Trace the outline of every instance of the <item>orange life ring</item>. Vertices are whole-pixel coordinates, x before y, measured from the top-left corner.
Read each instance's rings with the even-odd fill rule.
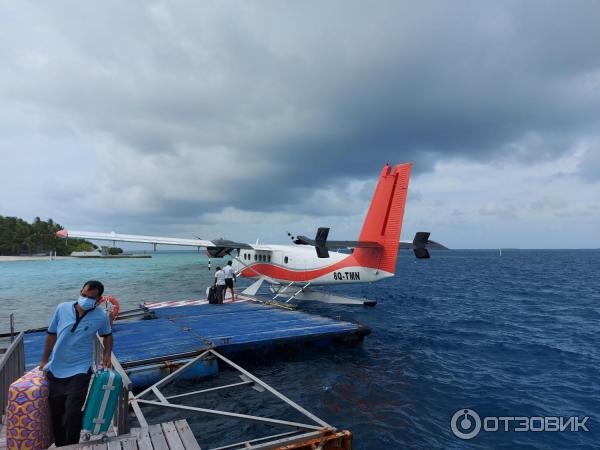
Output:
[[[105,310],[111,319],[111,322],[117,318],[120,309],[120,305],[116,297],[110,295],[106,295],[101,297],[99,305],[105,304],[103,306]]]

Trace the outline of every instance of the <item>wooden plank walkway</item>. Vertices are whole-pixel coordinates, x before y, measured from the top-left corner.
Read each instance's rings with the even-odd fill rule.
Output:
[[[100,440],[93,440],[59,448],[66,450],[177,450],[201,450],[186,420],[182,419],[177,421],[151,425],[147,428],[132,428],[130,433],[125,435],[109,437],[107,443]],[[3,424],[0,433],[0,450],[6,449],[5,428]]]

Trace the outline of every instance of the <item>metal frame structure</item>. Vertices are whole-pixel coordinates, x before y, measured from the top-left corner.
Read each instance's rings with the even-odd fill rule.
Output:
[[[142,406],[152,406],[172,409],[189,412],[194,412],[242,420],[251,421],[274,426],[286,426],[294,429],[291,431],[227,445],[213,450],[254,449],[264,449],[273,448],[305,441],[309,439],[318,439],[336,432],[337,430],[329,424],[308,411],[254,375],[211,348],[192,359],[176,370],[136,395],[129,393],[129,401],[142,428],[149,426],[140,407]],[[249,386],[260,392],[266,391],[278,398],[308,419],[311,423],[303,423],[219,410],[196,407],[173,403],[172,400],[200,394],[233,388],[240,386]],[[164,396],[160,389],[174,380],[179,375],[197,362],[210,357],[215,357],[240,373],[240,382],[170,396]],[[153,394],[156,400],[147,399],[149,394]]]
[[[24,333],[20,332],[12,341],[8,348],[5,349],[4,353],[0,355],[0,419],[4,416],[6,409],[8,398],[8,391],[11,384],[25,373],[25,364],[24,343],[23,339]]]

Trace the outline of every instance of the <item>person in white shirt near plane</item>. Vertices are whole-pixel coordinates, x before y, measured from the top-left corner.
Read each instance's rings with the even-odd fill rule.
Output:
[[[224,293],[224,298],[228,289],[232,290],[231,291],[232,302],[235,301],[234,282],[236,280],[236,276],[232,266],[232,262],[231,259],[223,269],[225,277],[225,285],[226,285]]]
[[[223,270],[218,266],[215,273],[215,281],[217,300],[218,303],[221,304],[223,303],[225,291],[226,289],[225,274]]]

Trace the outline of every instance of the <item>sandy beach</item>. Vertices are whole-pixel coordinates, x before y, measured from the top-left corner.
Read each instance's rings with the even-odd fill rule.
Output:
[[[33,261],[50,260],[50,256],[0,256],[0,262],[4,262],[25,261]],[[53,258],[57,260],[68,259],[74,259],[73,257],[67,256],[58,256]]]

